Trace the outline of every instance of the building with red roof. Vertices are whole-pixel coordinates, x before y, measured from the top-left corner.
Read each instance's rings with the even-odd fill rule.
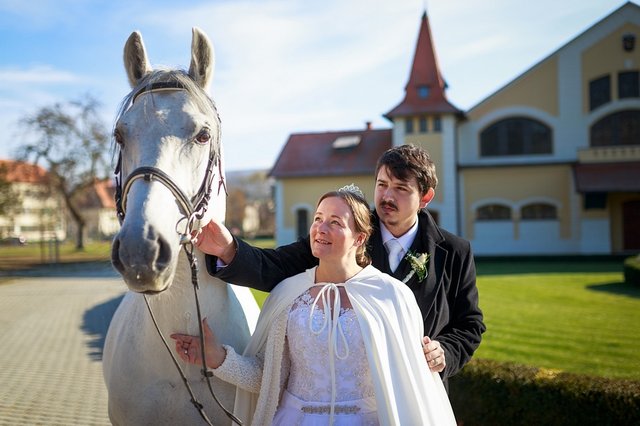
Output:
[[[0,159],[0,179],[10,184],[10,189],[15,206],[8,209],[6,213],[0,215],[0,240],[18,241],[23,242],[56,239],[61,240],[66,237],[66,222],[62,200],[51,188],[49,174],[45,169],[35,164],[20,161]]]
[[[422,14],[412,64],[402,100],[383,115],[391,122],[391,129],[372,129],[370,125],[346,131],[298,133],[290,135],[270,173],[275,178],[276,226],[277,244],[283,244],[307,234],[317,198],[323,193],[350,183],[359,185],[369,200],[373,200],[374,169],[378,156],[388,148],[403,144],[419,145],[427,150],[436,164],[439,183],[429,208],[442,227],[471,241],[475,253],[480,255],[575,254],[604,254],[640,251],[640,57],[638,44],[640,36],[640,5],[627,2],[468,110],[462,112],[446,96],[447,85],[439,64],[427,14]]]
[[[72,223],[67,213],[67,209],[61,197],[50,184],[50,176],[47,170],[38,165],[21,161],[0,159],[0,180],[8,183],[16,206],[0,216],[0,240],[29,242],[45,240],[56,240],[61,241],[73,236],[76,231],[74,226],[67,226]],[[98,180],[74,199],[78,204],[85,220],[85,235],[91,239],[103,239],[110,238],[120,229],[115,210],[114,193],[115,189],[112,179]]]

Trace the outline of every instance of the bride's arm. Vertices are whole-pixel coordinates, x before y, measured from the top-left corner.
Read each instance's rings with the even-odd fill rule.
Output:
[[[250,392],[257,393],[260,388],[263,370],[263,354],[259,353],[255,356],[243,356],[237,353],[233,347],[219,343],[215,335],[204,318],[202,323],[204,334],[205,348],[204,352],[208,370],[217,377]],[[202,365],[202,351],[199,337],[174,332],[170,337],[175,340],[175,349],[178,355],[183,361],[193,364]]]
[[[232,346],[222,345],[226,351],[226,356],[220,367],[210,370],[214,375],[220,379],[230,383],[252,393],[258,393],[261,385],[264,360],[261,353],[256,356],[243,356],[237,353]]]

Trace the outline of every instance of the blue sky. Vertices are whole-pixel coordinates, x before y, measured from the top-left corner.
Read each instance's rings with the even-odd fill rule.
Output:
[[[386,0],[324,0],[320,2],[299,0],[218,0],[214,1],[118,0],[0,0],[0,151],[0,158],[10,158],[26,136],[18,124],[19,119],[55,102],[76,100],[89,93],[101,102],[105,123],[111,127],[118,105],[129,89],[122,62],[122,51],[125,40],[134,29],[142,33],[152,65],[188,67],[192,26],[203,28],[216,47],[216,69],[211,94],[220,109],[227,170],[239,170],[271,167],[291,132],[360,129],[370,120],[376,128],[391,126],[382,116],[402,99],[409,73],[421,17],[426,5],[441,70],[449,86],[448,97],[453,104],[465,111],[625,3],[621,0]]]

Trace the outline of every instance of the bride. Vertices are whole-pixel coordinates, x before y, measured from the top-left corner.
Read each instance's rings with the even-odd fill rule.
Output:
[[[205,362],[216,376],[237,386],[235,413],[247,425],[456,425],[454,414],[439,375],[430,371],[424,358],[422,347],[423,325],[421,314],[411,290],[401,282],[371,266],[365,247],[372,229],[369,207],[361,191],[354,184],[320,196],[310,230],[310,242],[313,255],[319,259],[319,265],[279,283],[266,300],[251,340],[243,355],[237,354],[231,346],[220,344],[205,321]],[[199,337],[176,333],[172,335],[178,355],[186,362],[202,365]]]

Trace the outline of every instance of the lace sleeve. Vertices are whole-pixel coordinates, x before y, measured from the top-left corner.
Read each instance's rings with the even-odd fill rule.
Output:
[[[227,345],[223,345],[226,351],[226,357],[222,364],[217,368],[211,370],[215,376],[240,388],[253,393],[258,393],[261,385],[263,369],[263,360],[259,355],[255,357],[247,357],[236,353],[233,347]]]

